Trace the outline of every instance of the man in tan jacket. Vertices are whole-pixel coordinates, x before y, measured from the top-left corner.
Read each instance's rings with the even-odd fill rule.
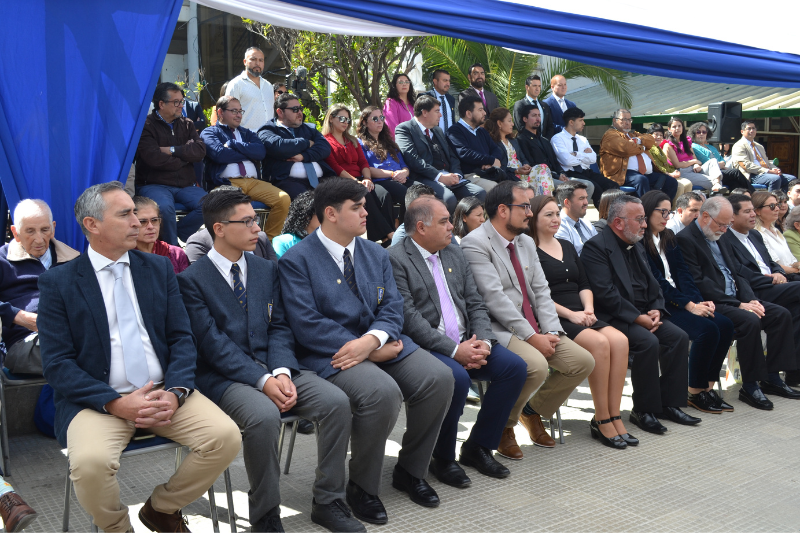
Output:
[[[652,158],[648,152],[655,142],[651,135],[637,133],[631,129],[632,120],[630,111],[623,108],[616,110],[612,118],[612,127],[607,130],[602,139],[599,155],[599,167],[603,175],[622,186],[634,187],[636,195],[640,197],[653,188],[664,191],[670,198],[675,198],[679,184],[676,179],[654,170]]]
[[[789,182],[796,177],[784,173],[768,159],[766,152],[763,146],[755,141],[758,129],[753,121],[745,120],[742,124],[742,138],[732,146],[732,157],[731,161],[734,168],[738,168],[752,183],[766,185],[769,191],[780,189],[787,192]]]

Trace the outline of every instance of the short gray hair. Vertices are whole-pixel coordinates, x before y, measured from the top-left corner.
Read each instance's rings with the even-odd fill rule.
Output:
[[[626,194],[613,199],[609,207],[607,220],[609,224],[616,218],[622,218],[623,211],[627,205],[632,203],[641,205],[642,203],[640,199]]]
[[[721,196],[714,196],[704,202],[700,210],[699,214],[701,215],[707,212],[712,218],[716,218],[719,214],[721,210],[724,206],[732,206],[728,199]]]
[[[48,205],[44,200],[36,199],[26,199],[19,202],[16,206],[13,212],[13,223],[17,230],[21,229],[26,218],[44,215],[48,217],[50,224],[52,224],[53,220],[52,212]]]
[[[783,224],[784,230],[796,230],[795,223],[800,222],[800,207],[796,207],[789,211],[787,214]]]
[[[618,119],[622,117],[620,116],[624,113],[632,114],[630,110],[625,108],[619,108],[614,111],[614,112],[612,116],[612,119]]]
[[[105,183],[97,184],[90,187],[83,192],[75,203],[74,210],[76,219],[86,237],[88,237],[89,233],[83,223],[83,219],[87,217],[91,217],[102,222],[104,212],[107,206],[102,194],[116,190],[124,190],[123,184],[117,180]]]
[[[416,225],[421,220],[425,226],[430,227],[433,223],[433,207],[434,203],[439,203],[445,205],[442,201],[434,197],[426,196],[415,199],[410,203],[406,210],[404,218],[404,228],[407,236],[413,235],[416,231]]]

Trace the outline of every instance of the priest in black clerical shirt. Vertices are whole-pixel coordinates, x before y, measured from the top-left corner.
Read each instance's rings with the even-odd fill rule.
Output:
[[[701,419],[685,414],[680,408],[687,406],[688,354],[689,337],[682,329],[662,319],[666,313],[663,296],[659,286],[648,267],[641,244],[635,244],[642,239],[646,225],[645,213],[639,198],[623,195],[613,201],[609,209],[608,227],[584,244],[581,259],[590,275],[589,279],[594,295],[596,316],[623,332],[628,337],[630,348],[633,409],[630,416],[631,421],[645,431],[661,434],[668,430],[659,422],[659,416],[683,425],[696,425]]]

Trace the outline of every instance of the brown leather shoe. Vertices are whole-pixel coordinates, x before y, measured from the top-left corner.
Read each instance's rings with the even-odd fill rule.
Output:
[[[7,532],[16,532],[21,531],[36,519],[37,513],[23,501],[21,497],[15,492],[9,492],[0,497],[0,514]]]
[[[497,451],[498,454],[509,459],[515,460],[519,460],[523,459],[523,454],[515,439],[514,428],[505,428],[502,433],[500,442]]]
[[[525,427],[528,432],[531,439],[536,446],[551,448],[555,447],[555,442],[546,431],[543,425],[540,414],[528,415],[522,413],[519,420],[521,424]]]
[[[149,498],[139,512],[138,516],[141,522],[152,531],[167,533],[191,533],[188,527],[188,523],[182,515],[180,510],[172,514],[168,514],[155,511],[151,503],[151,499]]]

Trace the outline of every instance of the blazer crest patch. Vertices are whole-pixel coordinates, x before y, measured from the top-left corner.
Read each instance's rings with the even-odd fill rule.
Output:
[[[273,307],[273,303],[269,303],[268,306],[268,316],[269,320],[267,321],[271,322],[271,318]]]
[[[380,305],[384,296],[385,291],[383,287],[377,287],[377,299],[378,305]]]

